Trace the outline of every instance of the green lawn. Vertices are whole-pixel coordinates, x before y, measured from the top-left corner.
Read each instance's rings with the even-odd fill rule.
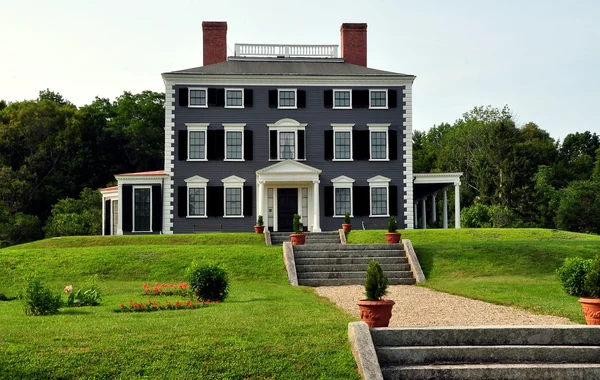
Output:
[[[600,252],[600,236],[541,229],[463,229],[433,230],[421,230],[401,231],[404,238],[411,240],[415,249],[427,280],[423,285],[432,289],[503,305],[509,305],[537,313],[567,317],[576,322],[585,323],[577,297],[565,295],[554,273],[566,257],[577,256],[591,258]],[[351,231],[348,237],[348,243],[384,243],[384,231],[359,231]]]
[[[355,319],[313,293],[312,289],[289,286],[279,247],[266,247],[261,237],[254,234],[200,234],[196,235],[112,237],[77,237],[46,240],[0,250],[0,293],[14,295],[23,287],[25,274],[35,272],[57,292],[69,283],[76,286],[96,273],[104,296],[100,307],[64,308],[56,316],[26,317],[19,301],[0,302],[0,378],[15,379],[40,378],[68,379],[73,378],[132,378],[136,377],[168,379],[202,378],[227,379],[359,379],[347,340],[347,323]],[[165,311],[149,313],[114,313],[121,302],[144,301],[142,283],[147,282],[183,282],[184,270],[193,260],[223,264],[232,278],[230,296],[224,303],[195,310]],[[177,297],[152,297],[160,302]]]

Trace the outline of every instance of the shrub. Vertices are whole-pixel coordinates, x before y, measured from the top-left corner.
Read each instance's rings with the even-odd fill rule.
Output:
[[[293,229],[295,234],[299,234],[302,233],[303,226],[301,220],[301,216],[298,214],[294,214],[293,221]]]
[[[517,214],[509,208],[497,205],[488,207],[488,213],[489,217],[492,227],[497,228],[523,228],[524,224]]]
[[[492,223],[490,217],[490,207],[486,205],[480,203],[476,203],[471,206],[461,209],[461,226],[467,228],[488,228],[492,227]]]
[[[27,282],[27,285],[23,293],[22,297],[24,305],[24,310],[27,315],[49,315],[58,313],[59,308],[62,306],[61,294],[55,294],[36,277],[30,277]]]
[[[101,233],[102,197],[99,191],[87,188],[80,193],[80,199],[66,198],[57,202],[52,208],[51,214],[44,228],[47,237],[62,236],[97,235]]]
[[[263,226],[264,224],[263,217],[262,215],[258,215],[257,222],[257,226]]]
[[[398,228],[396,220],[394,216],[390,216],[388,223],[388,232],[392,233],[397,231],[397,227]]]
[[[600,181],[575,181],[568,184],[568,187],[559,191],[559,199],[558,207],[556,211],[556,225],[558,229],[586,233],[600,233]]]
[[[591,265],[590,269],[587,273],[584,286],[585,290],[589,296],[593,297],[598,298],[600,297],[600,258],[597,254]]]
[[[346,212],[344,216],[344,224],[351,224],[350,212]]]
[[[377,261],[373,260],[369,263],[366,273],[365,290],[368,301],[376,301],[381,300],[382,297],[387,294],[387,288],[389,284],[389,280],[387,278],[384,274],[382,269],[380,265]]]
[[[223,301],[227,298],[229,290],[229,279],[225,270],[221,267],[217,265],[199,265],[195,263],[192,263],[191,267],[187,269],[186,277],[193,291],[199,300],[208,301]]]
[[[587,275],[592,268],[592,260],[578,257],[573,257],[571,258],[566,258],[564,263],[556,272],[558,278],[567,294],[575,296],[584,297],[589,295],[585,288],[585,283]]]
[[[85,285],[80,289],[74,291],[72,285],[65,286],[65,291],[68,295],[67,306],[70,307],[91,306],[95,306],[99,305],[101,300],[102,300],[100,290],[96,283],[96,275]]]

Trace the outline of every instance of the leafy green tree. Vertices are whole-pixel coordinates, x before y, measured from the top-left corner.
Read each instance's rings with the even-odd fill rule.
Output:
[[[79,199],[65,198],[53,206],[51,214],[44,229],[47,237],[64,236],[97,235],[101,233],[101,215],[102,217],[101,204],[102,198],[99,191],[86,188],[81,193]]]
[[[39,219],[35,216],[25,214],[21,212],[11,213],[9,205],[4,201],[0,201],[0,247],[4,247],[12,245],[24,243],[42,238],[42,232]]]
[[[557,228],[576,232],[593,233],[600,233],[600,181],[573,181],[567,188],[560,190],[558,208],[556,214],[556,222]]]

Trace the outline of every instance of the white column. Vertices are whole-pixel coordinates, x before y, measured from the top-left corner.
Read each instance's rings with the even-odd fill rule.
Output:
[[[101,233],[102,231],[101,235],[105,236],[105,220],[106,212],[108,212],[111,210],[106,210],[105,203],[106,200],[103,195],[102,200],[102,214]],[[111,219],[111,227],[112,225],[112,217]],[[110,203],[112,206],[112,199]]]
[[[455,184],[455,228],[460,228],[460,182],[456,183]]]
[[[116,234],[119,235],[123,235],[123,229],[122,225],[123,221],[123,199],[122,184],[118,184],[118,196],[119,202],[118,213],[118,217],[117,230]]]
[[[257,182],[258,188],[257,211],[257,219],[259,214],[263,216],[263,222],[266,229],[266,224],[268,224],[264,221],[268,220],[268,217],[265,218],[264,207],[265,202],[264,197],[264,181],[259,181]]]
[[[414,224],[415,228],[418,228],[418,199],[417,202],[414,202]]]
[[[422,228],[425,229],[427,228],[427,224],[426,205],[426,196],[424,199],[423,197],[421,201],[422,203]]]
[[[313,181],[313,214],[314,218],[313,223],[313,232],[321,232],[320,223],[320,218],[319,195],[319,185],[320,181],[316,180],[318,181]]]
[[[436,213],[436,193],[433,193],[432,196],[432,222],[436,222],[437,218]]]
[[[443,228],[447,229],[448,227],[448,216],[447,197],[447,188],[444,188],[443,191]]]

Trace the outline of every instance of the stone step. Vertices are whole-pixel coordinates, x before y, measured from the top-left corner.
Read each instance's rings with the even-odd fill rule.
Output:
[[[326,279],[298,279],[299,285],[306,286],[316,287],[321,286],[332,286],[355,285],[364,285],[364,277],[362,278],[348,278]],[[415,285],[415,278],[388,278],[390,285]]]
[[[406,257],[404,251],[381,251],[377,250],[369,251],[347,251],[309,250],[303,250],[297,251],[294,247],[294,257],[297,258],[370,258],[376,260],[380,258],[398,257],[396,258]]]
[[[445,365],[405,366],[386,367],[382,369],[383,378],[387,380],[412,379],[416,380],[427,379],[513,379],[517,380],[568,379],[600,379],[600,364],[580,364],[566,363],[564,364],[499,364]]]
[[[478,346],[521,345],[578,345],[597,346],[600,341],[600,330],[597,326],[575,325],[557,325],[553,326],[466,326],[444,327],[430,327],[371,329],[372,340],[375,347],[384,346]]]
[[[358,272],[365,273],[368,265],[368,263],[362,264],[339,264],[321,265],[301,264],[296,260],[296,270],[298,273],[303,272]],[[410,272],[411,269],[409,264],[400,264],[394,263],[392,264],[381,264],[381,267],[386,275],[386,277],[388,272],[405,271]]]
[[[364,265],[366,268],[372,259],[371,257],[364,257],[339,257],[335,258],[323,257],[308,257],[296,258],[295,261],[297,267],[301,265],[346,265],[355,264]],[[381,265],[382,267],[387,264],[408,264],[408,259],[405,257],[391,256],[389,257],[378,257],[377,260]]]
[[[600,363],[600,346],[570,346],[520,345],[503,345],[499,346],[452,346],[388,347],[377,347],[376,352],[381,366],[452,364],[502,363],[506,364],[529,363]]]
[[[320,272],[303,272],[297,271],[297,277],[300,281],[300,279],[360,279],[364,284],[366,273],[365,271],[350,272],[342,271]],[[412,272],[408,271],[384,271],[384,273],[388,279],[397,279],[412,278]]]
[[[305,245],[296,246],[294,247],[296,251],[308,251],[318,249],[326,250],[331,251],[370,251],[374,250],[381,251],[403,251],[403,245],[385,244],[321,244],[317,246],[313,245],[309,246]]]

